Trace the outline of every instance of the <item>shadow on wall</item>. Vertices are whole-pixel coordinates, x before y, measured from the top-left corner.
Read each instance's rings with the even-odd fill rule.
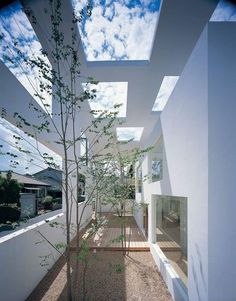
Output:
[[[172,189],[171,184],[169,171],[168,164],[168,159],[166,153],[165,139],[163,135],[162,138],[163,142],[163,178],[160,182],[161,192],[161,194],[172,195]],[[161,132],[163,133],[162,127],[162,123],[161,126]],[[161,121],[160,122],[161,124]]]
[[[201,255],[200,250],[197,244],[195,244],[195,247],[196,255],[194,258],[191,254],[191,268],[195,286],[198,298],[199,301],[205,300],[207,296],[207,286],[206,279],[204,275],[202,260],[202,256]],[[204,293],[206,297],[202,297],[200,292],[202,292],[202,286],[204,289]]]

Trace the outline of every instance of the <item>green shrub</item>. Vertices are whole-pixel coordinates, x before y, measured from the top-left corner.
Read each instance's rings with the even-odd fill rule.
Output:
[[[9,204],[19,204],[20,202],[20,192],[22,187],[21,186],[16,179],[15,181],[14,179],[13,181],[11,172],[9,171],[7,174],[6,178],[0,175],[0,204],[4,204],[2,203]]]
[[[20,209],[17,205],[7,204],[0,204],[0,224],[4,224],[8,222],[10,222],[11,223],[19,220],[21,214],[21,210]]]
[[[20,216],[20,196],[21,186],[18,182],[17,180],[13,180],[12,177],[12,173],[9,171],[7,174],[6,178],[0,175],[0,223],[13,222],[15,222],[19,220]]]
[[[53,204],[53,198],[51,196],[47,196],[43,199],[42,204],[45,210],[52,210]]]
[[[53,202],[58,204],[62,204],[62,198],[55,198],[54,197]]]

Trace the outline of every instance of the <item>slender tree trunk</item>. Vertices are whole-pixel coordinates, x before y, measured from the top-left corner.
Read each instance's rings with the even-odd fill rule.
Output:
[[[69,187],[68,168],[67,156],[67,152],[65,149],[65,190],[66,210],[66,242],[67,246],[66,251],[66,256],[67,276],[67,299],[68,301],[72,301],[72,293],[71,274],[71,266],[70,247],[70,212],[69,207],[70,209],[69,202],[69,191],[68,187]]]
[[[125,201],[123,205],[124,215],[123,213],[124,219],[124,247],[125,245],[124,251],[124,255],[126,255],[126,240],[127,242],[126,235],[126,214],[125,209],[126,211],[125,205]]]

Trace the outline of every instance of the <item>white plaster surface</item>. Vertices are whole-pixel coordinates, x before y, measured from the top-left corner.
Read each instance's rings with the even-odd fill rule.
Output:
[[[0,238],[1,277],[0,286],[0,301],[24,301],[45,275],[59,257],[61,255],[51,246],[45,241],[41,234],[47,238],[52,245],[65,242],[65,231],[61,225],[65,225],[65,218],[64,213],[60,213],[45,220],[45,216],[41,216],[41,221],[38,220],[37,223],[33,224]],[[82,219],[82,225],[85,226],[91,217],[91,206],[86,208],[86,209]],[[43,259],[50,254],[50,256],[47,261],[48,265],[46,266],[41,266],[44,264]],[[60,224],[57,226],[51,227],[49,224],[56,222]],[[80,204],[80,209],[82,209],[83,204]]]

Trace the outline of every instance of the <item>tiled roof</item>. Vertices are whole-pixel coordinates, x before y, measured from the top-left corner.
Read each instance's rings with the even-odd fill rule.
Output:
[[[12,173],[12,179],[17,180],[19,183],[29,185],[41,186],[45,186],[49,187],[50,185],[42,181],[37,180],[31,177],[32,176],[27,176],[23,175],[13,172]],[[7,173],[7,171],[2,171],[0,175],[4,177],[6,177]]]

